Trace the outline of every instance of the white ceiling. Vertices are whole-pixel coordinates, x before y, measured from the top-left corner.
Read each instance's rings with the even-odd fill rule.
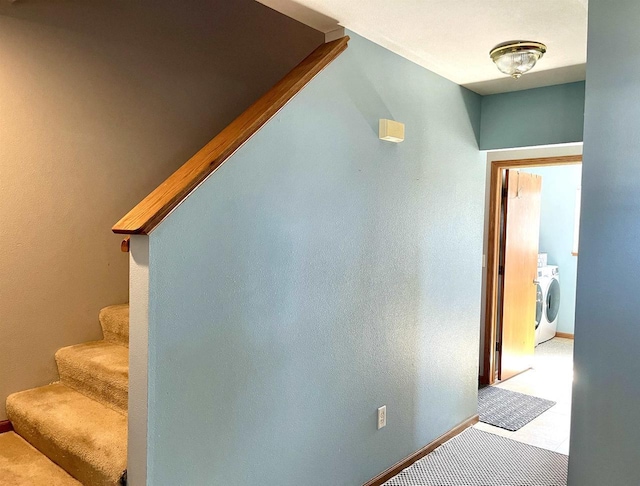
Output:
[[[584,79],[586,58],[587,0],[420,0],[256,0],[325,33],[343,26],[440,75],[481,94],[489,94],[576,81]],[[490,49],[501,42],[518,39],[538,41],[547,45],[548,51],[531,73],[517,81],[501,74],[489,58]]]

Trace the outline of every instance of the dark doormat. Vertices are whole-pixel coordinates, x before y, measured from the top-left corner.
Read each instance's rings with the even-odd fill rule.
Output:
[[[563,486],[567,484],[568,456],[532,446],[472,428],[469,428],[412,465],[387,482],[385,486],[505,486]]]
[[[556,402],[520,393],[507,390],[492,386],[488,386],[478,390],[478,412],[480,421],[495,426],[511,431],[516,431],[556,404]]]

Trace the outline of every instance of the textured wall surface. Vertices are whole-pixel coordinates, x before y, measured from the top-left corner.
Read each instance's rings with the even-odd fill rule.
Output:
[[[482,97],[482,114],[480,144],[481,149],[486,150],[578,142],[583,140],[585,82],[572,83],[487,96]]]
[[[640,484],[640,358],[640,254],[638,244],[640,240],[640,66],[640,32],[636,23],[640,16],[640,3],[635,0],[622,0],[615,2],[589,2],[588,57],[581,223],[576,316],[575,366],[569,466],[569,486],[632,485]]]
[[[479,320],[485,160],[477,145],[480,97],[352,33],[351,46],[164,221],[150,236],[149,480],[154,484],[204,484],[357,485],[369,479],[476,413],[478,328]],[[378,140],[378,118],[392,118],[406,123],[406,140],[399,145]],[[376,431],[376,408],[387,405],[388,426]]]
[[[119,251],[119,238],[110,232],[111,225],[324,40],[322,35],[250,0],[231,2],[195,0],[188,5],[167,0],[130,2],[97,0],[89,2],[1,2],[0,13],[0,251],[0,420],[5,418],[4,404],[7,394],[57,380],[53,353],[60,347],[101,337],[97,313],[102,306],[127,301],[128,258]]]
[[[573,246],[576,199],[576,192],[581,183],[581,165],[565,165],[559,166],[523,169],[523,171],[542,176],[541,217],[539,251],[548,253],[548,261],[550,265],[558,265],[560,273],[561,303],[558,318],[558,332],[574,334],[577,267],[577,258],[572,255]]]

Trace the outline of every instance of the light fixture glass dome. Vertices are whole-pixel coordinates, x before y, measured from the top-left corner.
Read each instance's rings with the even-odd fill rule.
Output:
[[[546,47],[543,43],[528,41],[510,41],[498,45],[491,50],[490,55],[493,61],[501,72],[511,76],[516,79],[533,68],[537,61],[543,56],[546,51]]]

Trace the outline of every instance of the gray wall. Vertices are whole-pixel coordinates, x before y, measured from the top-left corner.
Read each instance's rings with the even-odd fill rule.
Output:
[[[251,0],[229,2],[196,0],[189,2],[96,0],[89,2],[0,2],[0,17],[0,251],[0,420],[5,419],[4,404],[7,394],[57,380],[53,354],[60,347],[102,337],[97,318],[100,307],[127,301],[128,258],[119,251],[119,237],[109,231],[114,223],[322,41],[324,36]]]
[[[574,334],[577,267],[577,257],[572,255],[573,248],[576,198],[576,192],[581,183],[581,165],[566,165],[523,169],[523,172],[533,173],[542,176],[541,213],[539,251],[548,253],[548,264],[553,265],[558,265],[560,271],[561,303],[558,318],[558,332]]]
[[[482,97],[482,115],[480,145],[481,149],[486,150],[578,142],[583,141],[584,102],[585,82],[572,83],[487,96]]]
[[[357,485],[366,481],[477,412],[477,362],[485,160],[477,145],[480,97],[354,34],[348,49],[150,234],[149,385],[149,480],[153,485],[202,484]],[[378,118],[392,118],[406,123],[406,141],[397,145],[377,139]],[[388,407],[388,426],[376,431],[376,409],[383,404]]]
[[[580,245],[576,315],[575,366],[569,469],[569,484],[573,486],[640,485],[640,324],[640,253],[637,248],[640,237],[640,64],[640,33],[638,26],[640,3],[636,0],[620,0],[615,2],[594,1],[589,4],[588,56]]]

